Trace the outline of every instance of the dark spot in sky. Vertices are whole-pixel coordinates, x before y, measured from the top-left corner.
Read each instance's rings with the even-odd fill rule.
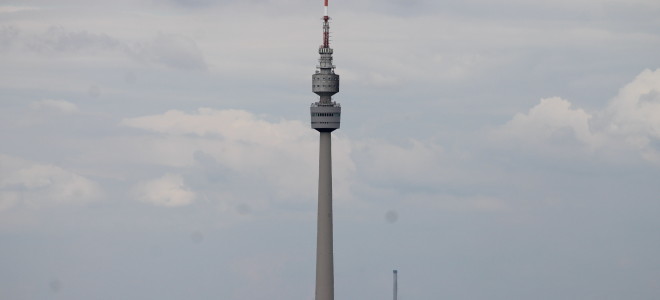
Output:
[[[191,241],[195,244],[201,244],[204,240],[204,235],[199,231],[195,231],[190,235]]]
[[[397,222],[398,220],[398,214],[396,211],[390,210],[386,212],[385,217],[386,222],[392,224]]]
[[[236,206],[236,208],[237,212],[242,215],[246,215],[251,213],[251,207],[247,204],[242,203]]]
[[[49,287],[52,292],[55,293],[59,292],[61,290],[62,286],[62,284],[60,280],[58,279],[52,279],[49,283]]]
[[[89,87],[88,92],[89,96],[93,97],[95,98],[100,96],[101,92],[99,87],[95,85],[93,85]]]

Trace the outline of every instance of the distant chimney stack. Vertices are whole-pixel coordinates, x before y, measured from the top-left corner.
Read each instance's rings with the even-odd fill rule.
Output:
[[[397,300],[398,294],[398,288],[397,275],[398,271],[397,270],[393,270],[393,300]]]

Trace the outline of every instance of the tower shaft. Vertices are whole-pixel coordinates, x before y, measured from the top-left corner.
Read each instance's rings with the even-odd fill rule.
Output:
[[[333,229],[332,206],[332,187],[331,136],[331,132],[320,132],[318,198],[317,233],[316,282],[316,300],[334,300],[334,277],[333,254]]]

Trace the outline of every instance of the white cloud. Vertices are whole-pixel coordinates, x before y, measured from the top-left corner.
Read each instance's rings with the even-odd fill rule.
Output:
[[[147,139],[145,145],[149,153],[140,154],[141,149],[135,154],[147,157],[162,157],[161,164],[183,167],[191,167],[196,164],[195,157],[196,153],[203,153],[208,155],[228,172],[242,176],[248,176],[260,184],[271,186],[274,195],[291,200],[312,196],[313,188],[305,189],[301,186],[315,186],[316,182],[314,171],[317,166],[318,139],[309,126],[298,121],[281,120],[276,122],[266,121],[251,113],[239,110],[217,110],[206,108],[200,108],[194,114],[173,110],[160,115],[147,116],[122,120],[121,125],[147,130],[158,133],[157,137]],[[335,135],[333,150],[333,159],[335,163],[335,175],[338,180],[347,180],[355,166],[349,156],[350,151],[349,140]]]
[[[653,144],[660,142],[660,68],[654,71],[646,70],[641,73],[630,83],[621,89],[618,94],[609,104],[602,114],[602,119],[599,125],[603,126],[603,130],[610,136],[612,144],[619,144],[624,143],[639,150],[645,159],[656,162],[660,162],[660,148]]]
[[[161,151],[176,152],[178,157],[171,157],[176,160],[186,157],[186,163],[191,165],[194,161],[193,157],[196,150],[211,154],[217,161],[236,170],[246,170],[263,169],[269,166],[277,165],[283,167],[280,163],[294,159],[303,159],[307,161],[312,158],[314,143],[312,130],[298,121],[289,121],[269,122],[261,119],[249,112],[238,110],[217,110],[206,108],[199,108],[196,113],[188,113],[180,111],[172,110],[160,115],[147,116],[122,120],[121,125],[147,130],[165,135],[165,137],[157,139],[156,143],[176,142],[167,144],[167,148]],[[174,149],[180,149],[188,154],[184,155]]]
[[[135,196],[138,200],[159,206],[172,207],[186,206],[192,204],[196,197],[196,194],[185,186],[183,178],[181,175],[168,173],[159,178],[138,184],[134,189],[133,192]]]
[[[531,109],[526,113],[520,113],[516,115],[508,122],[496,131],[496,137],[504,139],[511,139],[518,140],[524,143],[543,144],[549,140],[576,141],[585,145],[590,145],[595,142],[595,138],[589,127],[589,121],[592,117],[590,114],[579,108],[574,109],[569,101],[557,97],[551,98],[541,99],[540,103]]]
[[[176,110],[171,110],[161,115],[147,116],[123,120],[121,124],[127,126],[163,133],[178,135],[192,134],[197,136],[220,137],[248,142],[272,144],[281,144],[299,139],[310,134],[311,130],[297,121],[281,121],[277,123],[271,123],[260,119],[250,112],[239,110],[217,110],[209,108],[199,108],[195,114],[190,114]]]
[[[608,129],[612,134],[632,135],[641,135],[660,138],[660,69],[654,71],[646,70],[637,76],[634,81],[622,88],[619,93],[610,103],[605,111],[605,116],[609,121],[610,125]]]
[[[9,208],[17,204],[24,204],[33,207],[39,207],[46,204],[61,203],[81,203],[96,200],[101,196],[101,188],[93,181],[54,165],[37,163],[11,156],[0,154],[0,197],[0,210]]]
[[[57,100],[47,99],[45,100],[37,101],[30,104],[30,108],[36,110],[47,110],[56,111],[64,113],[74,113],[79,112],[78,107],[73,103],[67,101],[61,100]]]
[[[597,150],[612,155],[625,155],[626,150],[635,150],[646,160],[660,162],[660,151],[654,143],[660,142],[660,68],[654,71],[646,70],[639,74],[633,81],[622,88],[603,110],[590,113],[582,109],[574,108],[569,101],[558,97],[543,99],[526,113],[518,113],[513,119],[492,132],[492,137],[506,143],[512,142],[516,145],[532,145],[543,151],[557,149],[567,145],[572,146],[578,145],[589,151]]]

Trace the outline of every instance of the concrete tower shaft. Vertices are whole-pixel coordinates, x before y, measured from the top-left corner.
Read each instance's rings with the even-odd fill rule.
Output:
[[[334,274],[333,251],[333,227],[332,204],[332,180],[331,147],[331,132],[320,132],[318,198],[317,223],[316,279],[315,300],[334,300]]]

